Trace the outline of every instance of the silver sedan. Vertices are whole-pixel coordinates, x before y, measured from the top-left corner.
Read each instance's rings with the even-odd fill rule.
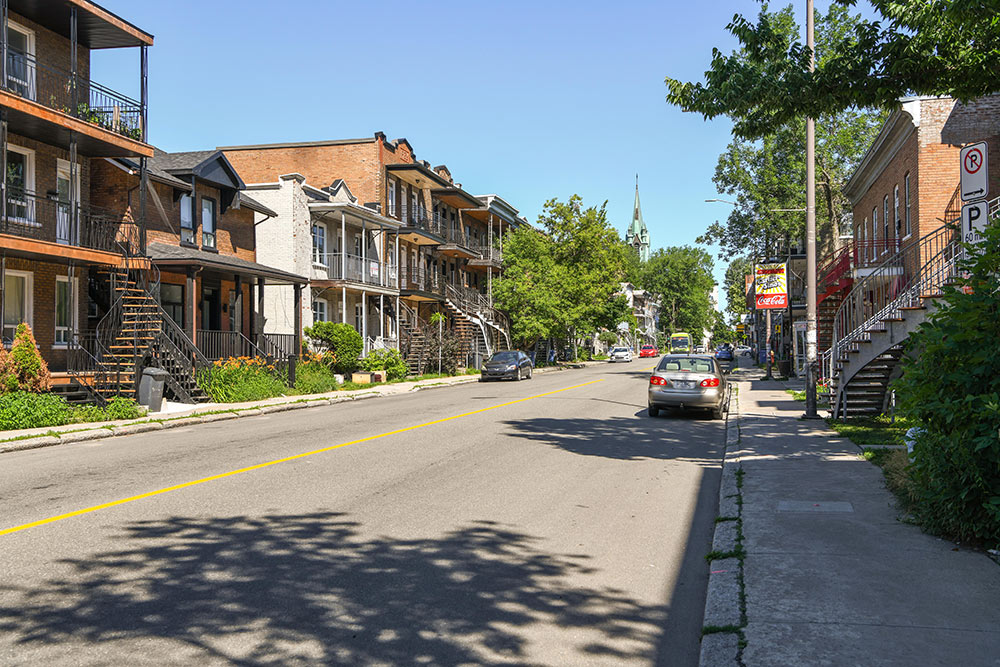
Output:
[[[650,376],[648,388],[648,412],[651,417],[656,417],[661,409],[674,408],[691,408],[711,410],[713,418],[722,419],[725,408],[728,386],[725,374],[716,360],[710,355],[688,355],[673,354],[664,356]]]

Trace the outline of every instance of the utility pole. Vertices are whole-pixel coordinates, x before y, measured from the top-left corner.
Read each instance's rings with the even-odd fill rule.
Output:
[[[806,120],[806,250],[807,268],[806,272],[807,288],[806,361],[806,401],[805,418],[818,418],[817,409],[817,319],[817,282],[815,180],[815,119],[810,116]],[[806,36],[807,46],[810,50],[810,72],[815,72],[814,11],[814,0],[806,0],[807,11],[806,24]]]

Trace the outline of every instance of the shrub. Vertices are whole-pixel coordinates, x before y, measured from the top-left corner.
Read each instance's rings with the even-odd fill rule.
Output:
[[[72,422],[73,409],[62,397],[48,393],[37,393],[22,391],[16,391],[0,396],[0,430],[23,429],[62,425]]]
[[[38,393],[48,391],[50,383],[50,375],[47,365],[39,351],[30,326],[25,323],[17,325],[15,336],[11,350],[0,359],[0,387],[5,391],[25,391]]]
[[[123,397],[115,397],[110,399],[104,409],[107,420],[126,420],[139,418],[145,414],[145,409],[137,404],[134,399]]]
[[[380,370],[385,370],[387,374],[387,380],[393,380],[405,378],[408,373],[408,368],[405,362],[402,358],[398,350],[394,349],[386,350],[373,350],[369,352],[368,356],[361,360],[361,370],[370,372]]]
[[[909,338],[902,376],[894,385],[901,413],[919,423],[925,431],[917,438],[911,472],[914,482],[915,516],[926,530],[962,540],[983,541],[1000,546],[1000,359],[994,346],[1000,334],[1000,226],[994,223],[986,227],[983,242],[976,245],[972,258],[964,263],[966,290],[947,289],[936,310]]]
[[[439,336],[438,326],[431,326],[429,332],[428,339],[428,352],[425,368],[431,371],[438,371],[438,363],[439,345],[441,356],[441,372],[450,375],[455,375],[460,360],[462,344],[458,336],[448,329],[442,329]]]
[[[323,393],[336,390],[337,385],[331,363],[332,359],[326,359],[321,355],[309,355],[300,363],[296,365],[295,391],[300,394],[308,394]]]
[[[342,323],[318,322],[312,327],[308,327],[303,331],[314,344],[331,352],[335,358],[334,368],[337,373],[348,374],[358,368],[358,360],[364,348],[363,338],[352,326]]]
[[[276,372],[274,367],[259,357],[231,357],[227,359],[214,362],[212,366],[199,372],[197,379],[199,387],[209,395],[215,402],[239,402],[261,400],[283,395],[287,388]]]

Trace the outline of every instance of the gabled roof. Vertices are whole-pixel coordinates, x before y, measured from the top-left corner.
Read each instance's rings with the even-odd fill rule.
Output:
[[[193,176],[217,187],[238,190],[244,189],[245,185],[237,172],[221,150],[212,150],[170,153],[155,149],[154,156],[148,161],[147,166],[151,166],[179,178],[189,177]]]

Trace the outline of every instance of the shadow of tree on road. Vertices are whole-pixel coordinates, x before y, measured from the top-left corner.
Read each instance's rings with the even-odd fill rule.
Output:
[[[667,607],[637,602],[618,590],[579,585],[590,571],[583,556],[547,553],[537,539],[491,521],[475,522],[436,539],[365,538],[359,535],[359,525],[339,513],[321,512],[293,516],[183,518],[133,523],[115,541],[121,548],[84,558],[59,561],[58,574],[40,586],[9,585],[0,592],[0,655],[12,650],[30,662],[46,662],[46,651],[73,658],[74,665],[96,656],[110,664],[123,664],[130,653],[163,663],[292,664],[538,664],[529,643],[545,634],[559,645],[558,659],[574,665],[599,659],[615,662],[653,658]]]
[[[508,434],[553,446],[578,454],[625,460],[654,459],[686,461],[718,467],[724,448],[724,430],[721,422],[709,420],[699,413],[671,412],[667,418],[648,418],[643,408],[633,417],[612,417],[601,419],[567,419],[542,417],[503,422]]]

